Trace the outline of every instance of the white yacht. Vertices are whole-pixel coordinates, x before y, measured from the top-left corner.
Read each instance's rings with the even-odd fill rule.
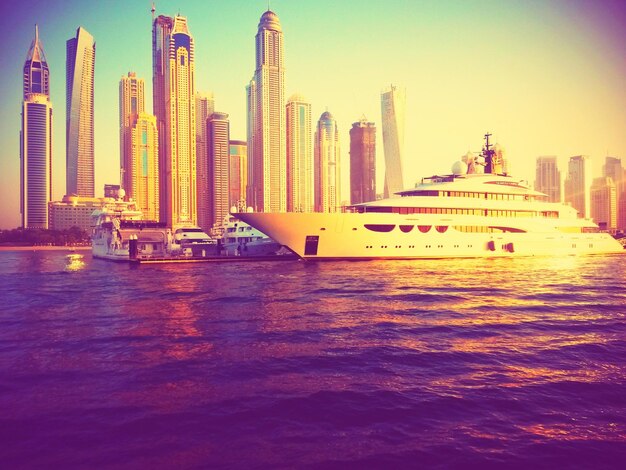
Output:
[[[624,253],[624,248],[610,234],[600,232],[598,226],[590,220],[581,218],[573,207],[559,203],[547,202],[547,196],[530,188],[527,183],[501,173],[501,168],[488,141],[481,157],[485,162],[470,162],[470,170],[464,162],[455,163],[452,174],[424,178],[415,188],[398,193],[400,197],[385,199],[346,207],[343,212],[329,213],[242,213],[238,215],[243,221],[262,231],[306,260],[343,259],[397,259],[528,256],[613,253]],[[484,173],[477,173],[474,169],[476,164],[485,165]]]
[[[137,249],[139,254],[143,256],[163,256],[168,250],[170,235],[164,224],[156,222],[143,220],[142,212],[136,209],[135,202],[123,201],[124,194],[121,189],[119,199],[107,203],[100,209],[93,212],[94,226],[92,237],[92,253],[94,258],[106,259],[116,261],[129,261],[130,240],[137,240]]]
[[[251,226],[240,219],[238,210],[234,205],[231,209],[231,213],[225,216],[221,225],[214,228],[214,234],[221,242],[222,254],[229,256],[269,256],[281,253],[282,245],[278,243],[259,230]]]
[[[173,238],[171,241],[170,250],[173,255],[179,254],[185,256],[199,256],[203,257],[210,256],[216,256],[218,248],[216,240],[212,238],[199,227],[180,227],[175,230]]]

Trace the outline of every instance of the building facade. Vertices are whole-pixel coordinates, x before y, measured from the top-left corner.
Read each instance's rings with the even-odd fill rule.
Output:
[[[52,197],[52,106],[50,101],[49,84],[49,70],[43,48],[39,38],[37,26],[35,32],[35,37],[30,46],[23,69],[23,87],[22,122],[20,134],[20,174],[21,178],[20,193],[21,226],[25,228],[48,228],[49,222],[48,208]]]
[[[604,230],[615,231],[617,228],[617,201],[616,186],[611,177],[604,176],[594,179],[590,189],[591,211],[591,216],[595,223],[599,225],[600,229]]]
[[[137,77],[134,72],[129,72],[127,76],[123,76],[120,81],[119,88],[120,136],[120,161],[121,175],[120,182],[122,187],[126,192],[127,197],[132,198],[136,197],[132,193],[131,164],[133,157],[131,133],[139,114],[145,112],[144,95],[144,80]]]
[[[155,116],[145,113],[139,113],[131,132],[131,159],[128,173],[130,174],[129,182],[131,186],[125,191],[130,192],[131,197],[126,199],[133,199],[136,203],[137,209],[142,211],[144,220],[159,221],[159,173],[158,150],[158,134]]]
[[[364,116],[360,121],[353,123],[350,132],[350,200],[351,204],[357,204],[376,200],[376,128],[374,122],[368,122]]]
[[[543,156],[537,157],[536,164],[536,174],[534,186],[535,190],[547,194],[549,202],[562,202],[562,189],[561,174],[558,168],[557,160],[557,156]]]
[[[340,158],[339,135],[336,122],[332,114],[327,111],[323,113],[318,121],[314,141],[314,208],[316,212],[337,212],[340,208],[340,199],[341,195],[340,186]]]
[[[246,210],[246,205],[247,168],[247,145],[245,141],[234,140],[230,140],[229,145],[229,207],[235,206],[240,210]]]
[[[207,233],[214,224],[221,224],[224,218],[228,213],[230,208],[229,203],[229,174],[230,136],[228,114],[225,113],[215,112],[207,119],[207,140],[209,184],[209,212],[211,225],[208,227],[202,227]]]
[[[247,112],[254,115],[253,129],[253,144],[248,157],[252,160],[249,173],[250,194],[252,198],[248,201],[257,211],[270,212],[284,212],[286,208],[286,149],[283,50],[283,33],[278,17],[274,12],[268,10],[261,16],[256,37],[256,68],[254,76],[254,109]]]
[[[287,212],[313,212],[313,163],[312,140],[311,105],[301,95],[295,94],[288,101],[286,107],[286,136],[287,176],[286,180],[287,200]]]
[[[256,189],[253,176],[255,173],[262,174],[262,167],[259,165],[260,161],[255,161],[253,158],[256,139],[256,83],[253,78],[246,86],[246,95],[247,117],[246,121],[247,141],[247,153],[248,157],[247,162],[246,199],[248,205],[254,209],[255,207],[254,201],[256,200]]]
[[[404,157],[406,90],[393,85],[381,94],[381,110],[384,154],[385,160],[385,174],[384,197],[390,197],[395,193],[404,189],[403,161]]]
[[[94,39],[83,27],[79,27],[74,38],[69,39],[66,44],[66,194],[73,194],[85,197],[94,197],[94,80],[96,45]]]
[[[197,199],[197,211],[198,225],[204,229],[212,228],[211,218],[209,210],[209,200],[210,196],[209,183],[207,143],[207,119],[214,113],[214,98],[212,93],[205,94],[197,92],[195,97],[196,105],[196,177]]]
[[[168,218],[167,207],[165,200],[167,180],[166,173],[166,161],[168,153],[167,134],[167,118],[169,111],[167,104],[169,95],[166,86],[166,78],[168,74],[170,44],[169,40],[174,22],[172,17],[161,15],[153,19],[152,40],[153,68],[153,113],[156,119],[159,142],[159,193],[160,197],[159,218],[160,222],[166,222]]]
[[[166,150],[160,153],[159,163],[160,171],[159,179],[166,179],[160,186],[160,201],[161,221],[173,228],[197,225],[196,157],[195,73],[194,56],[194,41],[189,31],[186,18],[177,15],[173,20],[171,32],[166,36],[167,58],[165,74],[165,105],[166,111],[165,140]]]
[[[93,211],[104,207],[109,199],[105,198],[84,197],[73,195],[65,195],[61,201],[53,201],[49,203],[49,228],[56,230],[66,230],[75,226],[91,234],[95,222],[92,216]]]
[[[591,218],[590,203],[590,189],[592,177],[591,164],[591,159],[587,156],[575,156],[570,158],[568,165],[568,174],[564,186],[564,201],[571,204],[579,213],[579,217],[586,218]]]
[[[603,175],[611,178],[615,184],[616,188],[617,220],[617,227],[619,230],[626,231],[626,174],[620,158],[607,156],[603,168]]]

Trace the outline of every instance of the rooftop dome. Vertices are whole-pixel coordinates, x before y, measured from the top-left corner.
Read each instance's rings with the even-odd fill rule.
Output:
[[[304,102],[304,103],[308,102],[304,96],[302,94],[298,93],[294,93],[288,100],[288,102]]]
[[[282,30],[278,16],[270,10],[268,10],[261,16],[260,21],[258,27],[259,30],[263,29],[267,29],[275,31],[282,32]]]
[[[328,121],[330,120],[334,120],[334,116],[328,111],[325,111],[320,117],[320,121],[324,120]]]

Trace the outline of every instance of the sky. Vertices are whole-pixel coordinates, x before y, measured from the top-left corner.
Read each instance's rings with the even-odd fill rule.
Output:
[[[271,0],[271,8],[279,17],[284,32],[286,97],[299,92],[311,102],[314,123],[326,109],[337,118],[341,147],[343,201],[349,197],[349,128],[363,116],[377,124],[377,187],[382,193],[384,172],[379,94],[391,84],[406,87],[405,184],[410,188],[422,177],[445,172],[469,150],[480,151],[486,131],[505,149],[512,174],[533,183],[536,156],[557,155],[563,173],[569,156],[590,155],[595,176],[600,176],[605,155],[620,157],[626,162],[626,2],[615,0],[494,1],[348,0]],[[0,5],[0,25],[5,37],[0,57],[0,229],[19,226],[19,134],[21,123],[22,69],[37,23],[50,70],[53,111],[53,199],[60,200],[65,191],[65,43],[83,25],[96,40],[95,92],[95,196],[102,195],[104,183],[119,183],[119,121],[118,98],[120,78],[131,70],[145,80],[146,109],[152,111],[151,2],[142,0],[24,0]],[[265,0],[156,0],[156,14],[186,16],[195,41],[196,91],[214,92],[216,110],[230,114],[232,140],[246,140],[245,86],[254,75],[255,41],[259,18],[269,6]]]

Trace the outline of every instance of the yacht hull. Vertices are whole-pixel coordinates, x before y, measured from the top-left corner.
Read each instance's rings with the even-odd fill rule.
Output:
[[[238,215],[241,219],[290,249],[305,260],[324,260],[347,259],[358,260],[381,259],[408,259],[543,256],[614,253],[624,253],[622,246],[607,233],[563,233],[551,227],[542,228],[541,224],[530,221],[528,230],[523,232],[475,233],[459,232],[455,227],[477,224],[485,225],[485,221],[476,216],[458,217],[453,221],[449,218],[432,215],[411,215],[364,213],[243,213]],[[372,231],[372,227],[377,230],[390,230],[385,232]]]

